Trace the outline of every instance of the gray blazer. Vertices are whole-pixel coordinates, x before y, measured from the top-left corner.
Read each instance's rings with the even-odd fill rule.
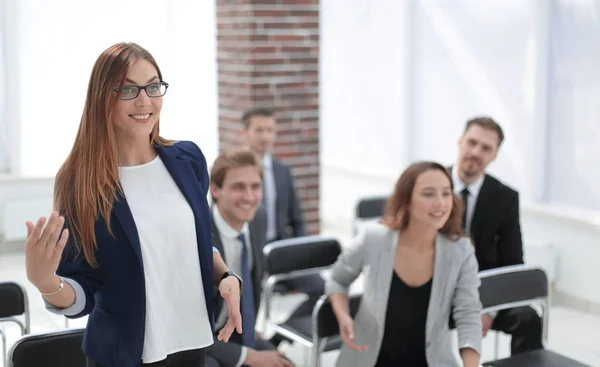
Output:
[[[458,330],[458,348],[472,348],[480,354],[482,334],[482,328],[480,315],[481,307],[478,290],[480,283],[477,273],[478,267],[472,244],[466,236],[454,242],[444,235],[438,233],[435,243],[435,258],[433,280],[426,324],[426,356],[428,365],[438,367],[451,367],[460,366],[452,349],[452,341],[449,329],[449,321],[451,310]],[[347,294],[349,286],[361,273],[364,275],[363,294],[360,307],[354,319],[355,344],[368,346],[368,350],[363,352],[354,351],[343,345],[336,366],[351,367],[349,366],[363,367],[372,366],[376,363],[384,334],[385,320],[398,236],[399,231],[393,231],[378,223],[371,223],[352,241],[349,248],[345,249],[334,265],[329,279],[326,284],[326,294],[341,293]]]

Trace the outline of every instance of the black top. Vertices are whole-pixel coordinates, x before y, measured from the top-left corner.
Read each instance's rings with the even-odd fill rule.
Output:
[[[418,287],[411,287],[405,284],[399,276],[393,271],[392,279],[386,314],[384,335],[378,360],[376,364],[377,367],[390,366],[415,367],[427,367],[425,348],[425,337],[426,321],[431,289],[432,280]]]

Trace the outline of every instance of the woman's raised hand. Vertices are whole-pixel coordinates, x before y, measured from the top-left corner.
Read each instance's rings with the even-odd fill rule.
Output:
[[[60,282],[55,273],[58,267],[62,253],[67,242],[69,234],[67,229],[63,229],[65,219],[54,210],[48,219],[41,217],[35,225],[29,221],[26,222],[27,232],[27,238],[25,246],[25,258],[27,278],[40,292],[45,293],[53,292],[57,289]]]

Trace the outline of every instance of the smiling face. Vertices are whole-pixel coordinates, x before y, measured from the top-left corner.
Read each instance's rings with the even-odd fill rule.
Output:
[[[262,181],[260,167],[252,165],[245,165],[247,166],[236,167],[228,169],[223,180],[223,184],[219,187],[213,182],[211,182],[211,193],[222,217],[231,227],[239,231],[245,222],[250,222],[254,217],[256,211],[262,200]]]
[[[449,218],[453,207],[453,194],[450,181],[445,173],[439,170],[430,169],[420,174],[416,179],[409,205],[409,222],[421,226],[430,227],[439,230],[445,225]]]
[[[140,90],[139,94],[136,98],[127,100],[120,99],[117,103],[114,113],[114,124],[117,135],[125,140],[136,140],[141,138],[148,139],[152,130],[158,121],[162,107],[163,101],[163,97],[148,97],[148,91]],[[132,90],[127,86],[145,86],[151,83],[155,83],[160,82],[158,72],[152,63],[144,59],[137,59],[131,66],[126,76],[125,85],[119,93],[125,95]]]

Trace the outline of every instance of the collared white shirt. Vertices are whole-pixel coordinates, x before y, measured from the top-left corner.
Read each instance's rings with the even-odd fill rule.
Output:
[[[238,237],[240,234],[244,234],[248,253],[248,265],[251,270],[253,265],[252,246],[250,241],[249,228],[248,223],[244,223],[240,232],[231,227],[224,219],[220,213],[217,205],[212,205],[212,213],[215,225],[219,233],[220,239],[223,246],[224,256],[226,263],[230,270],[241,276],[242,272],[242,244]],[[225,302],[217,318],[216,326],[224,326],[227,319],[227,306]],[[240,357],[235,367],[241,366],[247,355],[247,347],[242,345]],[[243,285],[246,286],[253,286],[251,285]]]
[[[461,197],[461,191],[466,187],[468,188],[469,194],[467,199],[465,231],[469,236],[474,212],[479,193],[481,189],[485,176],[485,174],[483,174],[474,182],[468,186],[461,180],[458,174],[456,164],[452,168],[452,176],[454,188],[454,192]]]
[[[241,266],[242,244],[237,238],[240,234],[244,233],[248,254],[249,268],[252,269],[253,263],[252,248],[250,240],[248,223],[244,223],[241,230],[239,232],[231,227],[222,216],[218,208],[216,204],[212,206],[212,212],[215,224],[219,233],[222,245],[225,253],[224,257],[230,270],[240,275],[242,270]]]
[[[266,235],[267,241],[277,237],[276,218],[276,205],[277,193],[275,179],[273,169],[273,159],[271,153],[266,153],[262,159],[263,175],[263,203],[266,209],[267,221],[267,228]]]

